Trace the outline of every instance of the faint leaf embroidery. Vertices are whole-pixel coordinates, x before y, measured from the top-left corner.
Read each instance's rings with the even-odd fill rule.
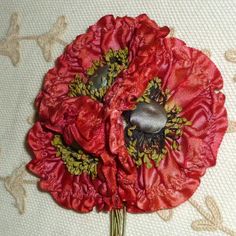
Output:
[[[210,49],[203,48],[205,49],[201,49],[201,50],[204,54],[210,58],[211,57],[211,53]]]
[[[236,73],[233,77],[233,81],[236,82]]]
[[[20,36],[20,21],[18,13],[13,13],[10,19],[10,24],[6,38],[0,40],[0,55],[6,56],[10,58],[13,65],[15,66],[19,63],[21,55],[20,54],[20,41],[25,40],[32,40],[37,42],[42,51],[44,59],[47,61],[52,61],[52,51],[55,44],[58,43],[64,46],[68,44],[59,38],[63,35],[66,30],[67,25],[65,16],[59,16],[56,22],[50,30],[46,33],[38,36],[33,35],[25,36]]]
[[[10,58],[11,61],[14,66],[19,62],[20,58],[20,45],[19,41],[17,37],[19,35],[20,29],[20,22],[19,17],[17,13],[13,13],[10,19],[10,24],[6,38],[2,40],[0,40],[0,55],[6,56]]]
[[[167,221],[171,220],[171,219],[173,215],[173,210],[172,209],[168,209],[166,210],[161,210],[157,211],[157,213],[162,220]]]
[[[22,165],[14,170],[13,171],[11,175],[6,177],[0,177],[0,180],[3,181],[7,190],[15,199],[15,205],[17,209],[18,209],[20,214],[23,214],[25,211],[25,204],[26,192],[24,186],[24,184],[31,184],[35,185],[37,181],[33,180],[28,180],[24,179],[27,173],[25,169],[25,164],[22,164]]]
[[[236,236],[236,232],[235,232],[223,225],[223,218],[222,218],[220,210],[216,202],[212,197],[208,196],[205,199],[205,203],[209,211],[208,213],[198,202],[193,199],[188,200],[192,206],[203,216],[203,219],[197,220],[192,223],[192,229],[196,231],[214,231],[219,230],[227,234],[232,236]]]
[[[228,126],[227,133],[231,133],[236,132],[236,121],[228,121]]]
[[[23,214],[25,210],[25,202],[26,192],[23,186],[23,178],[25,175],[24,165],[22,165],[22,166],[12,172],[12,175],[5,178],[5,186],[7,190],[15,199],[15,205],[18,209],[21,214]]]
[[[33,125],[35,122],[35,114],[33,114],[29,116],[28,115],[27,122],[29,125]]]
[[[52,50],[55,43],[57,42],[65,46],[68,43],[66,43],[58,38],[63,35],[66,29],[67,25],[66,21],[65,16],[60,16],[57,20],[56,22],[50,30],[46,33],[37,37],[37,42],[41,49],[44,57],[46,61],[51,61],[52,59]]]
[[[168,35],[168,37],[175,37],[175,28],[173,27],[169,27],[170,31]]]
[[[225,56],[226,60],[228,60],[230,62],[236,63],[236,49],[230,49],[225,52]]]

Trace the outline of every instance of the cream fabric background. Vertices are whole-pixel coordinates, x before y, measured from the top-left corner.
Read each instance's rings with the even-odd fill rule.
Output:
[[[177,1],[165,0],[100,0],[42,1],[23,0],[19,1],[7,0],[0,0],[0,39],[5,38],[9,24],[10,15],[14,12],[19,12],[22,17],[20,31],[22,36],[43,34],[50,29],[58,17],[62,15],[66,16],[68,27],[65,34],[60,38],[69,43],[77,35],[85,31],[88,26],[96,21],[105,14],[124,15],[136,16],[141,13],[146,13],[161,25],[167,25],[175,28],[175,36],[184,40],[187,44],[200,49],[208,48],[211,52],[211,57],[221,71],[225,82],[224,91],[227,97],[226,105],[228,110],[229,120],[236,120],[236,98],[235,93],[236,85],[233,78],[236,73],[236,64],[228,62],[224,57],[224,52],[231,48],[236,48],[236,0],[207,0],[195,1],[181,0]],[[53,62],[46,62],[38,45],[33,40],[21,40],[21,62],[14,68],[9,58],[0,55],[0,146],[1,150],[0,159],[0,176],[7,176],[23,162],[28,162],[31,158],[25,149],[25,135],[31,126],[27,121],[28,117],[34,113],[32,102],[39,91],[44,73],[53,66]],[[109,235],[109,215],[103,213],[77,214],[59,207],[47,193],[39,192],[34,184],[24,186],[27,196],[25,214],[20,215],[14,206],[14,198],[6,190],[3,177],[0,183],[0,235],[5,236],[25,235],[23,236],[91,235],[98,236]],[[235,141],[236,133],[232,132],[226,134],[220,149],[217,166],[209,170],[203,179],[200,187],[193,198],[205,207],[204,198],[209,195],[214,197],[220,208],[224,221],[224,225],[236,230],[236,145]],[[203,217],[188,201],[173,211],[173,218],[166,223],[156,214],[134,215],[128,214],[126,236],[179,235],[224,235],[223,231],[208,232],[204,231],[200,232],[194,231],[191,227],[192,222]],[[53,59],[60,55],[63,49],[62,45],[56,44],[53,50]],[[34,179],[28,173],[26,179]]]

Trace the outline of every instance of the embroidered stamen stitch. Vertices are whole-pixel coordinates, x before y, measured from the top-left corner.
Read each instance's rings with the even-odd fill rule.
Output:
[[[79,175],[83,173],[86,173],[92,176],[92,178],[96,178],[97,174],[97,172],[98,158],[96,158],[86,153],[79,147],[75,148],[67,147],[63,144],[61,137],[59,135],[55,135],[52,141],[52,145],[56,148],[56,156],[61,158],[64,162],[66,166],[68,171],[73,175]]]
[[[127,48],[121,49],[117,51],[114,51],[111,49],[106,53],[100,61],[94,61],[93,66],[88,69],[86,74],[90,78],[88,82],[84,83],[82,78],[78,74],[75,79],[69,86],[70,89],[69,96],[73,97],[82,95],[91,97],[96,100],[102,101],[103,98],[106,92],[120,72],[126,69],[128,65],[128,50]],[[94,84],[97,83],[97,85]]]
[[[155,165],[158,166],[160,162],[165,156],[167,152],[165,145],[165,141],[169,141],[173,150],[179,150],[180,147],[178,141],[182,134],[182,130],[183,126],[187,126],[191,125],[191,122],[187,121],[187,119],[178,115],[182,109],[176,106],[170,107],[165,106],[169,96],[169,92],[168,90],[164,92],[161,89],[161,80],[158,78],[154,78],[148,85],[143,95],[139,98],[137,100],[138,103],[143,103],[150,104],[151,100],[161,105],[165,109],[166,117],[166,122],[164,126],[159,131],[154,133],[150,133],[144,132],[130,122],[130,118],[132,111],[125,112],[123,116],[126,124],[125,131],[125,139],[127,147],[128,152],[134,159],[138,167],[144,163],[145,163],[148,169],[153,166],[152,161],[154,161]]]

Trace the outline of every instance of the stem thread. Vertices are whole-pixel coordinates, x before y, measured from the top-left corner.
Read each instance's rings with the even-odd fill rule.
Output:
[[[125,231],[126,215],[126,211],[125,207],[122,209],[116,209],[111,211],[111,232],[110,236],[123,236],[125,235]]]

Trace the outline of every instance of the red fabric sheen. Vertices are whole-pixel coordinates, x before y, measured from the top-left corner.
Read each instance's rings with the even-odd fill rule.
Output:
[[[57,59],[56,66],[46,74],[42,89],[36,99],[35,104],[39,114],[39,120],[28,133],[28,143],[35,157],[26,167],[40,178],[40,188],[50,193],[61,206],[80,212],[89,212],[95,207],[100,211],[109,211],[115,208],[121,208],[125,204],[128,212],[137,213],[154,211],[177,206],[191,197],[199,185],[200,179],[208,167],[214,166],[216,162],[217,151],[227,127],[227,115],[224,106],[224,94],[215,92],[223,87],[223,82],[219,71],[211,60],[200,51],[186,46],[184,42],[178,39],[166,37],[169,32],[168,27],[160,27],[153,21],[143,14],[135,18],[127,17],[119,17],[115,18],[111,15],[104,16],[94,25],[90,26],[86,33],[78,36],[73,42],[66,47],[64,54]],[[179,141],[181,150],[176,152],[171,149],[171,144],[166,141],[167,154],[158,167],[153,167],[149,169],[144,165],[137,168],[127,151],[124,139],[124,129],[122,121],[122,113],[135,107],[135,100],[142,95],[148,83],[155,77],[159,77],[162,82],[162,90],[169,89],[171,95],[166,105],[170,107],[174,105],[182,106],[183,110],[180,115],[191,121],[192,125],[183,127],[183,134]],[[93,61],[101,59],[102,55],[110,49],[117,50],[127,47],[129,51],[129,68],[121,72],[107,92],[103,104],[86,96],[82,96],[73,98],[68,96],[69,85],[78,73],[87,82],[86,70],[92,65]],[[74,142],[78,143],[84,150],[100,159],[98,167],[98,175],[96,179],[84,173],[79,176],[71,175],[61,159],[55,155],[56,151],[51,142],[55,133],[61,134],[65,142],[70,145]]]

